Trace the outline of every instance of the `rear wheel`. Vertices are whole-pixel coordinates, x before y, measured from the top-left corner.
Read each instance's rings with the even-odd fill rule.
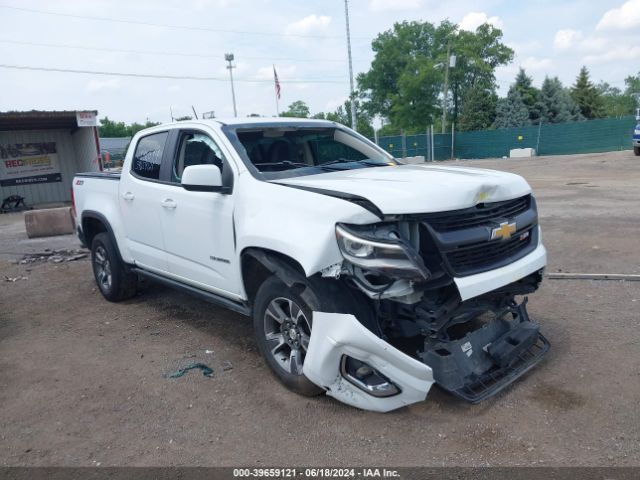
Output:
[[[115,302],[127,299],[132,297],[136,294],[137,284],[137,276],[127,271],[125,266],[118,255],[116,249],[107,233],[99,233],[94,237],[91,248],[93,273],[98,287],[105,298],[110,301]]]
[[[636,156],[640,156],[640,147],[634,147],[634,153]]]
[[[324,391],[307,379],[303,373],[303,366],[310,338],[312,326],[312,307],[299,294],[295,286],[290,287],[275,276],[271,276],[259,288],[255,298],[253,312],[253,323],[258,346],[268,365],[273,372],[286,387],[295,392],[307,396],[316,396]]]

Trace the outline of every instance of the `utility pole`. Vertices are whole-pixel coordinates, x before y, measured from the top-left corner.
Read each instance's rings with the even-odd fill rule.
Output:
[[[356,108],[355,101],[353,70],[352,61],[351,43],[350,34],[349,11],[348,4],[348,0],[344,0],[345,8],[346,32],[347,42],[350,83],[351,112],[351,126],[353,130],[357,130]]]
[[[442,110],[442,134],[446,133],[445,132],[446,126],[446,109],[447,103],[448,85],[449,77],[450,55],[450,43],[448,43],[447,48],[447,55],[445,67],[445,78],[443,91]]]
[[[228,66],[226,67],[229,71],[230,76],[231,90],[233,103],[234,117],[237,117],[237,112],[235,95],[233,78],[232,69],[236,67],[232,63],[234,59],[234,54],[232,53],[225,54],[225,59],[228,63]]]

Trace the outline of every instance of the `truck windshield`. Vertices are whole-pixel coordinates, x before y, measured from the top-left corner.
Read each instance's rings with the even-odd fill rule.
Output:
[[[277,179],[305,175],[312,175],[334,171],[387,166],[397,164],[390,156],[376,146],[364,141],[356,136],[338,128],[310,128],[280,127],[236,129],[236,135],[246,151],[248,159],[264,179]]]

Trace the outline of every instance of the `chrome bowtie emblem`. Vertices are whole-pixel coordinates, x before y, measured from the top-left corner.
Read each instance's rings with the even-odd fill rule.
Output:
[[[491,240],[500,239],[505,240],[509,239],[512,235],[517,230],[516,223],[503,222],[497,227],[492,230],[491,235]]]

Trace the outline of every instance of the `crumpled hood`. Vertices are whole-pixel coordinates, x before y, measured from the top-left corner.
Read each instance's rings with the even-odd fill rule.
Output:
[[[467,208],[481,202],[491,202],[507,200],[528,194],[531,190],[527,182],[518,175],[493,170],[451,166],[429,165],[402,165],[398,166],[376,167],[341,171],[278,180],[277,183],[289,185],[350,194],[366,198],[374,204],[385,214],[429,213]]]

